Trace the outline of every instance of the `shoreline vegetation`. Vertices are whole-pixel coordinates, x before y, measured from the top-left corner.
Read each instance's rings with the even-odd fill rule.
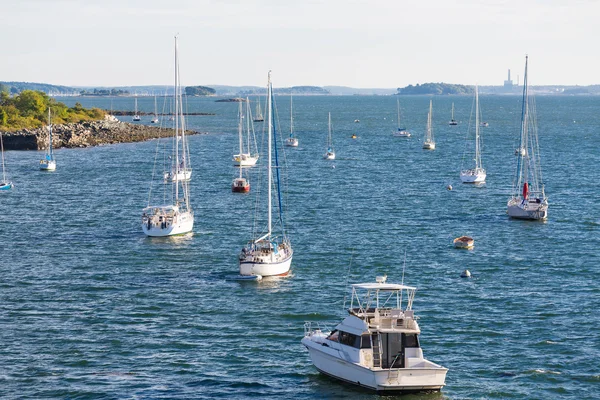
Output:
[[[51,122],[53,130],[53,148],[76,148],[144,141],[157,138],[173,137],[173,129],[156,126],[151,126],[121,122],[104,110],[97,108],[85,109],[78,102],[72,107],[68,107],[64,104],[39,91],[24,90],[20,93],[11,97],[6,91],[0,92],[0,131],[3,137],[4,150],[45,150],[48,146],[48,131],[47,127],[48,107],[51,111]],[[189,131],[188,134],[196,134],[199,132]],[[123,111],[123,115],[129,115],[127,111]],[[192,115],[205,115],[200,112]]]

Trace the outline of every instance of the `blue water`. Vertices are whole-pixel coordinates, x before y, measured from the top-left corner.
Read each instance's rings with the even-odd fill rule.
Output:
[[[37,171],[41,152],[6,151],[7,168],[16,188],[0,195],[0,344],[0,398],[281,398],[292,399],[377,398],[317,374],[300,342],[305,320],[335,323],[344,316],[343,301],[349,283],[374,280],[376,275],[387,273],[389,281],[400,282],[406,250],[405,283],[419,287],[414,307],[419,316],[425,357],[448,368],[447,385],[440,394],[407,396],[412,399],[577,399],[597,397],[600,378],[599,306],[600,190],[600,97],[537,97],[543,175],[550,204],[547,223],[508,220],[505,212],[513,178],[520,112],[520,97],[481,97],[481,109],[490,126],[482,129],[487,185],[480,187],[461,185],[459,178],[472,99],[467,97],[434,97],[435,151],[421,150],[429,97],[401,97],[402,122],[414,135],[408,140],[391,136],[396,127],[396,97],[295,97],[295,128],[301,146],[285,150],[289,233],[295,252],[290,278],[254,283],[227,280],[237,273],[237,253],[251,236],[255,195],[232,194],[229,187],[236,173],[230,162],[237,145],[237,104],[197,98],[189,99],[187,109],[217,115],[188,117],[188,127],[208,134],[190,136],[193,176],[191,197],[196,216],[193,236],[164,240],[147,239],[141,232],[141,210],[147,202],[156,141],[56,151],[58,170],[52,174]],[[322,160],[326,143],[328,111],[332,113],[336,161]],[[282,134],[289,130],[289,98],[277,97]],[[466,234],[476,238],[474,251],[454,250],[451,239]],[[65,103],[110,108],[111,99],[64,98]],[[114,98],[113,109],[133,109],[133,98]],[[154,98],[139,98],[139,109],[152,112]],[[453,101],[458,127],[447,126]],[[458,277],[466,267],[474,274],[470,281]],[[259,168],[254,168],[250,178],[255,185]]]

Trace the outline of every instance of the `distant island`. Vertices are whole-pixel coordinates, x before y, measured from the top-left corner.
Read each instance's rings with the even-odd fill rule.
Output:
[[[474,85],[439,83],[424,83],[422,84],[413,84],[400,88],[357,88],[342,86],[310,86],[274,87],[274,93],[278,95],[333,95],[338,96],[355,95],[380,95],[384,96],[393,95],[468,95],[473,93]],[[95,87],[91,86],[71,87],[43,83],[21,82],[10,82],[0,81],[0,92],[6,92],[14,96],[25,90],[41,91],[51,96],[173,96],[174,90],[172,85],[121,86],[117,87]],[[196,85],[186,87],[185,94],[189,96],[202,96],[235,97],[262,96],[266,94],[266,86],[234,86],[211,84],[209,85]],[[585,86],[571,85],[535,85],[529,87],[532,93],[538,95],[600,95],[600,85],[589,85]],[[483,95],[521,95],[522,87],[517,80],[514,85],[510,79],[502,85],[479,85],[479,93]]]
[[[398,95],[469,95],[474,93],[474,87],[465,85],[441,83],[425,83],[421,85],[419,84],[415,85],[417,86],[409,85],[403,88],[397,88]]]
[[[185,88],[185,95],[190,96],[211,96],[216,94],[216,90],[212,88],[204,86],[188,86],[186,87]]]

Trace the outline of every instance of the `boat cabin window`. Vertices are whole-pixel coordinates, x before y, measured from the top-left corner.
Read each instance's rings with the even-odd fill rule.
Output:
[[[361,337],[361,344],[360,348],[363,349],[367,349],[371,348],[371,338],[370,334],[363,334]]]
[[[330,341],[338,342],[339,340],[339,331],[335,330],[333,330],[327,338],[327,340],[332,340]]]
[[[341,344],[357,348],[360,348],[361,338],[362,337],[353,334],[341,331],[340,332],[340,337],[339,341]]]
[[[415,334],[405,334],[404,337],[404,347],[415,348],[421,347],[419,345],[418,336]]]

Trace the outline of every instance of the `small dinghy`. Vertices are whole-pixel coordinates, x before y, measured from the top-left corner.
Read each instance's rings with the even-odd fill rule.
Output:
[[[461,237],[454,239],[453,243],[456,248],[463,248],[467,249],[475,247],[474,246],[474,239],[470,237],[466,236],[461,236]]]

